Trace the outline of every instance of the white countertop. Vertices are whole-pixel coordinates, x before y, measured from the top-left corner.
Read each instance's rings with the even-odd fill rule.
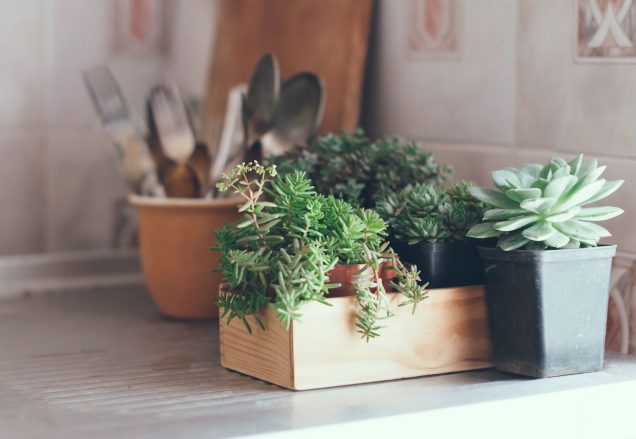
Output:
[[[517,377],[488,370],[296,393],[220,368],[216,324],[211,322],[187,323],[160,318],[143,290],[133,287],[60,292],[0,300],[0,437],[83,437],[152,438],[219,437],[258,434],[295,437],[383,437],[399,435],[434,438],[443,437],[550,437],[603,438],[636,437],[636,421],[632,420],[636,398],[636,359],[609,355],[603,372],[541,380]]]

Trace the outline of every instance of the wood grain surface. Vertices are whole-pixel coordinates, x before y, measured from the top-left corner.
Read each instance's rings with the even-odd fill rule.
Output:
[[[287,333],[270,308],[260,313],[268,330],[264,332],[257,328],[251,336],[239,321],[220,322],[221,361],[223,366],[295,390],[312,389],[486,368],[491,366],[491,348],[484,288],[480,286],[467,287],[431,290],[429,298],[412,315],[412,308],[398,306],[405,298],[398,294],[391,295],[395,316],[385,321],[381,336],[367,343],[361,339],[354,326],[356,303],[353,297],[329,298],[330,307],[316,303],[306,304],[302,310],[302,323],[294,322]]]
[[[323,79],[327,94],[327,102],[322,132],[357,128],[373,0],[221,0],[219,4],[217,32],[204,107],[203,134],[211,152],[215,152],[220,136],[226,109],[228,93],[231,87],[248,81],[257,62],[264,53],[271,52],[277,56],[280,64],[282,76],[286,78],[301,71],[313,71]]]

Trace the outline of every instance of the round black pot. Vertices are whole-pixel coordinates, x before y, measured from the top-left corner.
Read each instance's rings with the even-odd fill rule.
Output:
[[[467,241],[449,241],[451,242],[428,243],[424,242],[414,245],[408,245],[397,242],[392,242],[392,247],[399,254],[401,261],[417,265],[422,281],[429,282],[429,288],[440,288],[484,284],[484,278],[482,265],[476,245]]]
[[[611,263],[616,251],[616,245],[591,248],[535,251],[521,250],[506,252],[496,248],[479,248],[485,271],[487,298],[493,348],[493,364],[499,370],[534,377],[548,377],[596,371],[602,369],[603,364]]]

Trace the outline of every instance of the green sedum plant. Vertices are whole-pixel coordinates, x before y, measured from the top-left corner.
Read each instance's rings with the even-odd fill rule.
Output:
[[[375,211],[359,208],[337,198],[317,194],[305,173],[300,171],[279,176],[275,166],[266,167],[256,162],[240,164],[224,176],[217,186],[220,191],[231,191],[243,198],[244,202],[239,209],[244,215],[237,223],[226,225],[216,232],[217,244],[213,249],[221,252],[220,265],[227,287],[219,296],[219,305],[228,321],[238,317],[252,333],[249,316],[264,330],[263,323],[257,313],[267,306],[271,306],[287,329],[292,321],[300,319],[302,304],[312,301],[328,304],[325,297],[335,285],[330,284],[329,273],[337,264],[364,264],[354,283],[359,306],[355,325],[366,340],[379,335],[380,320],[392,316],[389,302],[382,281],[382,264],[389,264],[396,274],[391,286],[406,296],[405,304],[416,305],[427,297],[425,287],[418,286],[419,274],[416,267],[406,268],[384,241],[387,225]]]
[[[413,245],[423,242],[433,243],[448,241],[458,241],[465,240],[467,231],[481,221],[484,212],[483,205],[468,192],[472,183],[462,182],[456,182],[447,189],[431,184],[422,183],[408,186],[399,192],[385,197],[377,203],[376,208],[380,215],[388,222],[391,234],[398,240]]]
[[[606,229],[592,222],[611,219],[623,213],[622,209],[615,207],[585,207],[610,195],[622,185],[623,181],[610,181],[600,178],[607,166],[598,166],[597,160],[583,161],[583,154],[568,162],[562,158],[554,158],[545,165],[531,164],[518,168],[506,168],[493,172],[492,176],[497,191],[474,187],[469,189],[472,195],[490,207],[484,214],[483,222],[471,228],[467,236],[475,238],[500,238],[497,244],[502,250],[529,249],[535,250],[588,247],[596,247],[600,239],[611,235]]]
[[[318,192],[326,195],[330,194],[360,206],[369,208],[374,207],[377,201],[387,195],[398,191],[410,184],[419,183],[440,183],[446,181],[452,172],[450,167],[437,164],[432,153],[421,150],[418,143],[395,137],[385,137],[371,142],[362,129],[350,133],[328,134],[316,140],[307,147],[297,146],[282,156],[269,158],[271,162],[277,165],[280,172],[284,174],[300,170],[305,171],[315,186]]]

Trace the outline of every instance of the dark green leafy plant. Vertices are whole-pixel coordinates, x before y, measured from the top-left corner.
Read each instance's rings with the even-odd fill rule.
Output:
[[[450,167],[437,164],[432,154],[421,150],[418,143],[394,137],[386,137],[373,142],[360,129],[352,133],[328,134],[316,140],[308,147],[297,146],[282,156],[269,158],[271,162],[277,164],[279,171],[284,174],[300,170],[305,171],[315,186],[318,192],[326,195],[330,194],[360,206],[371,208],[380,199],[414,183],[440,183],[446,181],[452,172]]]
[[[505,168],[491,173],[497,191],[475,187],[470,189],[471,193],[491,208],[485,212],[484,221],[470,229],[467,236],[477,238],[499,238],[497,246],[505,251],[520,249],[538,250],[564,248],[594,247],[602,237],[612,236],[606,229],[592,222],[611,219],[623,213],[622,209],[615,207],[584,207],[610,195],[623,184],[622,180],[610,181],[600,178],[607,166],[599,167],[596,160],[586,161],[581,154],[569,162],[562,158],[554,158],[544,165],[529,164],[520,168]]]
[[[224,176],[218,186],[219,191],[233,191],[245,200],[239,209],[245,215],[236,223],[227,225],[216,232],[218,245],[213,249],[221,251],[220,265],[227,287],[220,295],[219,304],[228,322],[237,317],[252,332],[248,317],[252,316],[263,330],[263,323],[257,313],[267,306],[271,306],[288,329],[292,321],[301,318],[300,310],[303,304],[312,301],[328,304],[325,297],[334,285],[329,283],[329,272],[338,264],[365,264],[355,282],[359,308],[356,324],[363,337],[367,339],[378,335],[378,320],[392,315],[381,278],[381,265],[392,267],[396,274],[393,286],[407,298],[406,303],[414,306],[426,298],[426,288],[418,285],[419,273],[416,267],[405,268],[384,242],[387,225],[376,212],[356,207],[342,200],[317,194],[303,172],[296,172],[277,177],[276,166],[265,167],[256,162],[239,165]]]
[[[467,231],[473,226],[481,221],[484,209],[481,203],[469,193],[470,184],[465,182],[456,182],[446,189],[430,184],[419,184],[408,186],[396,194],[389,195],[378,202],[376,208],[379,213],[389,224],[391,233],[396,239],[412,245],[422,242],[436,243],[434,242],[465,240]]]

